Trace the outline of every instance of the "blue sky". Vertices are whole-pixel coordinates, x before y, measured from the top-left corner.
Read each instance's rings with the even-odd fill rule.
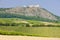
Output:
[[[13,7],[25,5],[38,4],[42,7],[48,10],[56,15],[60,16],[60,0],[0,0],[0,8],[11,7]]]

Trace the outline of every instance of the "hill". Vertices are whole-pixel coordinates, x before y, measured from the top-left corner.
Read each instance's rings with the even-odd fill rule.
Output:
[[[40,6],[32,5],[31,5],[29,6],[18,7],[12,8],[0,8],[0,18],[20,18],[30,20],[38,20],[42,21],[53,22],[53,21],[56,22],[60,21],[60,17],[57,16],[53,14],[47,10],[43,8],[41,8]]]

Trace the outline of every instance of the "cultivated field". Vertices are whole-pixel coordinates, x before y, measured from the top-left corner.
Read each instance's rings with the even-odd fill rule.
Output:
[[[60,38],[60,23],[55,23],[49,22],[45,22],[32,20],[27,20],[15,18],[0,18],[0,34],[3,35],[18,35],[29,36],[33,36],[46,37],[56,37]]]
[[[46,37],[60,37],[60,30],[59,32],[60,28],[60,27],[25,27],[13,26],[0,26],[0,34],[5,35],[18,35],[29,36],[33,36]]]

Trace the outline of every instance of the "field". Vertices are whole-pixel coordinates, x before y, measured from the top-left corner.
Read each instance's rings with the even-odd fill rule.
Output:
[[[19,35],[30,36],[34,36],[47,37],[60,37],[60,30],[59,32],[60,28],[60,27],[25,27],[13,26],[1,26],[0,29],[0,34],[7,35]]]
[[[59,37],[60,39],[60,24],[59,26],[60,23],[55,23],[43,22],[39,21],[27,20],[20,19],[14,18],[8,19],[10,18],[0,18],[0,34],[3,35],[18,35],[29,36],[33,36],[46,37]],[[43,25],[42,26],[42,24],[43,24]],[[53,24],[53,25],[52,26],[52,24]],[[24,27],[24,25],[25,25],[25,26]],[[31,25],[32,25],[32,26],[31,27]]]

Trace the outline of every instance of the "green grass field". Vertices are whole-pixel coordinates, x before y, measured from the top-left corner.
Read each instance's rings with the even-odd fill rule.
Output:
[[[27,20],[16,18],[0,18],[0,34],[3,35],[18,35],[29,36],[33,36],[46,37],[59,37],[60,39],[60,23],[54,23],[50,22],[52,23],[48,22],[45,22],[32,20]],[[31,25],[32,23],[32,27]],[[27,23],[26,24],[26,22],[27,22]],[[52,26],[52,24],[53,24],[53,25]],[[25,26],[24,27],[24,25],[25,25]],[[42,26],[41,27],[41,25],[42,25]],[[28,28],[28,26],[29,26],[29,27]],[[47,27],[46,28],[46,26],[47,26]]]
[[[60,37],[60,27],[25,27],[13,26],[0,26],[0,34],[7,35],[20,35],[29,36],[33,36],[46,37]]]

